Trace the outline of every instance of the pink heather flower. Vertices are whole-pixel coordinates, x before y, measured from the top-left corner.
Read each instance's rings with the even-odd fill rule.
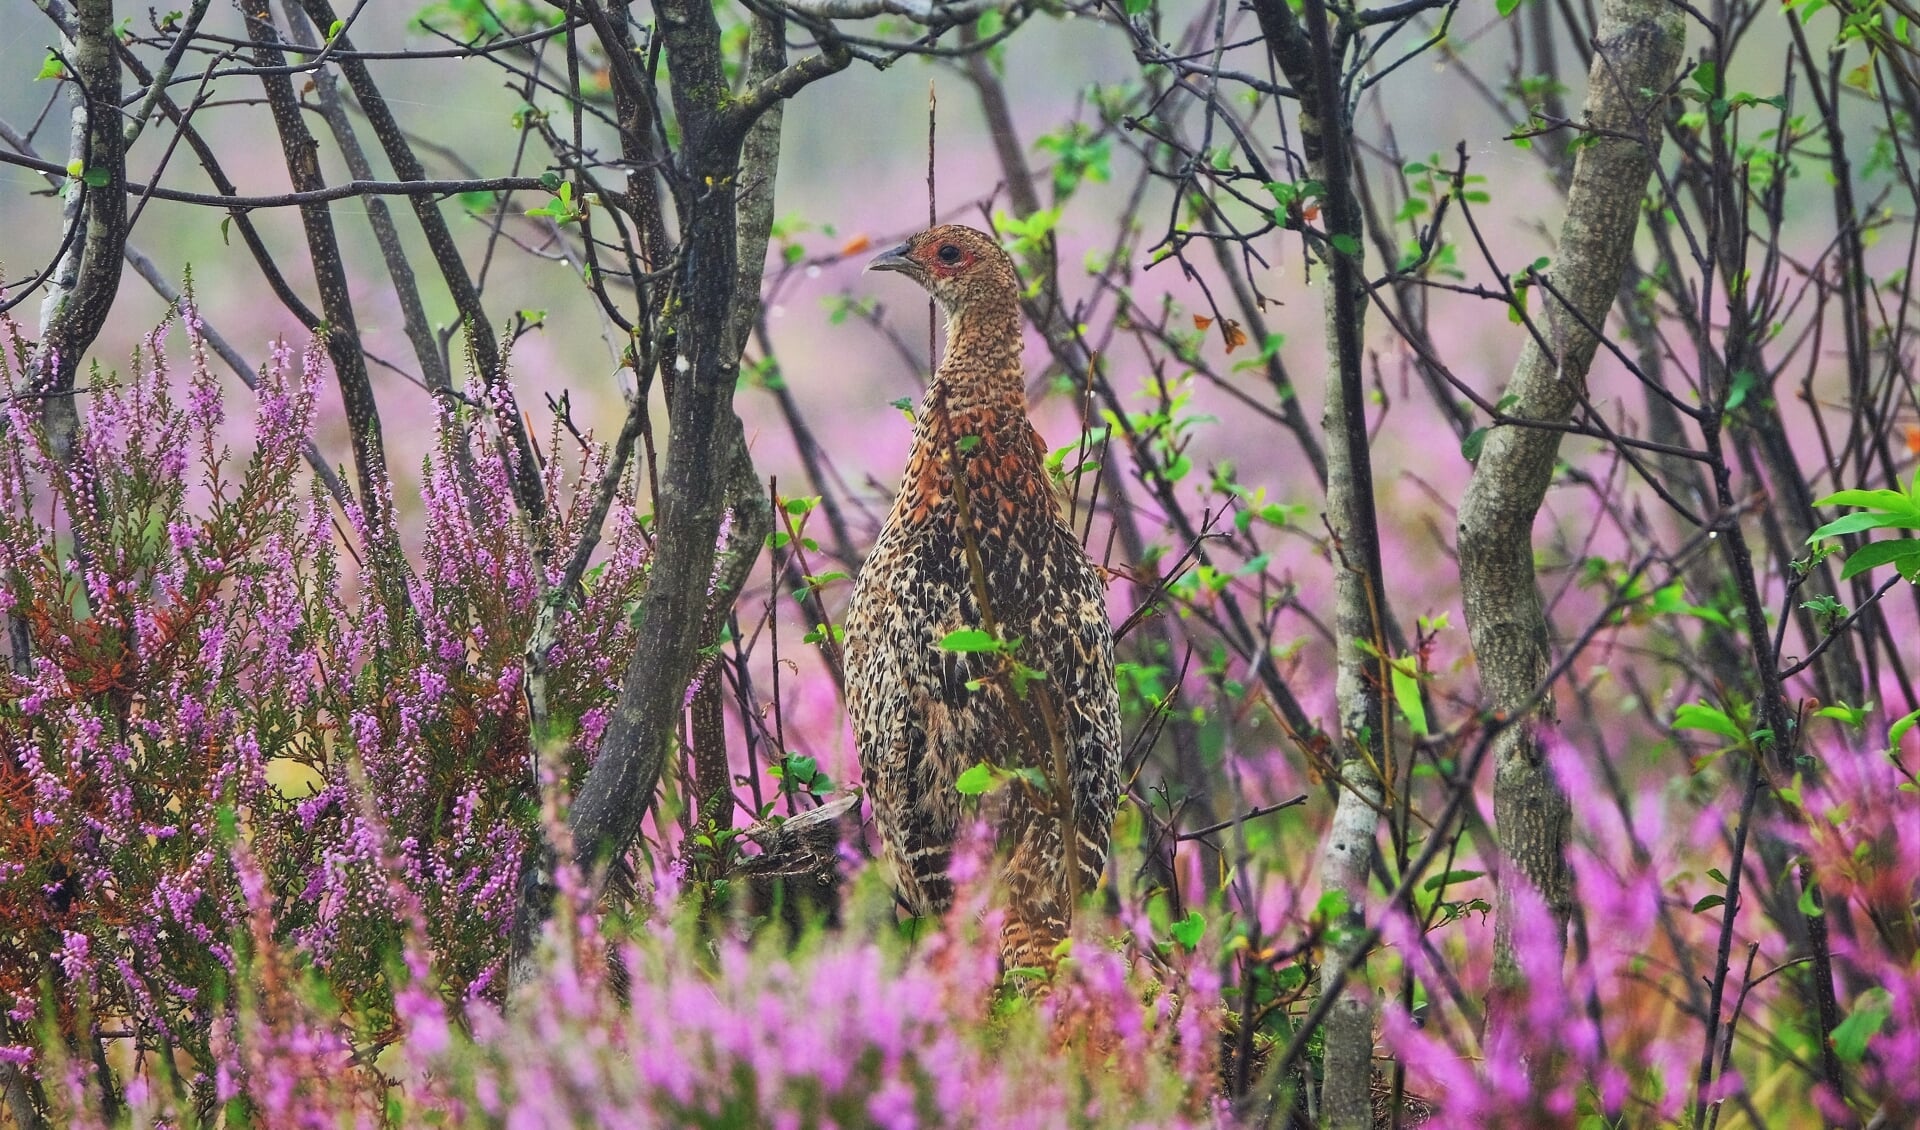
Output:
[[[877,1125],[887,1130],[917,1130],[920,1124],[916,1109],[918,1097],[911,1085],[903,1079],[893,1078],[882,1085],[867,1102],[868,1113]]]

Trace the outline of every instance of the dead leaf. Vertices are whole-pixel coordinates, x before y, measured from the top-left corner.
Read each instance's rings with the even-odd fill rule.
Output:
[[[1318,219],[1320,214],[1320,206],[1316,203],[1311,203],[1303,206],[1301,211],[1304,219],[1308,221],[1314,221]]]
[[[1194,314],[1191,319],[1196,330],[1205,331],[1213,324],[1213,319],[1199,314]]]
[[[1226,344],[1226,349],[1229,354],[1247,343],[1248,338],[1237,321],[1230,319],[1226,319],[1223,324],[1223,334]]]
[[[864,233],[856,235],[846,242],[840,250],[840,254],[844,256],[851,256],[865,250],[871,246],[871,238]]]
[[[1905,430],[1905,441],[1910,453],[1920,455],[1920,424],[1909,424]]]

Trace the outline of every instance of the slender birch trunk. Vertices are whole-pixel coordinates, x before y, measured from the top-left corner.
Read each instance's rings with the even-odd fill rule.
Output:
[[[1331,926],[1348,938],[1359,938],[1365,928],[1370,870],[1384,797],[1382,772],[1391,772],[1390,742],[1381,689],[1389,682],[1382,658],[1390,649],[1365,407],[1363,362],[1364,234],[1360,204],[1353,188],[1351,116],[1340,77],[1352,31],[1336,24],[1323,0],[1306,0],[1297,15],[1281,0],[1257,0],[1253,8],[1270,51],[1300,98],[1299,124],[1308,177],[1324,186],[1325,241],[1316,244],[1317,257],[1326,270],[1324,328],[1329,361],[1324,416],[1327,506],[1335,578],[1336,702],[1339,720],[1336,811],[1321,853],[1320,876],[1323,891],[1344,894],[1345,908]],[[1350,944],[1330,944],[1321,964],[1321,992],[1341,997],[1326,1015],[1319,1124],[1334,1130],[1372,1126],[1373,996],[1362,953]]]
[[[1667,0],[1607,0],[1603,8],[1584,109],[1589,138],[1577,155],[1550,281],[1572,310],[1549,296],[1541,325],[1548,349],[1530,335],[1505,390],[1513,416],[1558,424],[1569,420],[1583,396],[1597,340],[1586,328],[1602,326],[1616,297],[1638,228],[1643,198],[1661,146],[1660,107],[1684,50],[1682,13]],[[1522,709],[1550,666],[1549,636],[1534,568],[1533,525],[1552,477],[1562,432],[1504,425],[1488,434],[1459,513],[1458,542],[1466,619],[1488,706],[1498,712]],[[1563,954],[1573,892],[1564,852],[1570,825],[1569,803],[1542,751],[1539,729],[1557,716],[1550,696],[1540,703],[1530,724],[1508,728],[1495,742],[1494,800],[1498,845],[1507,863],[1496,900],[1495,970],[1503,980],[1515,977],[1515,883],[1528,883],[1547,904]]]

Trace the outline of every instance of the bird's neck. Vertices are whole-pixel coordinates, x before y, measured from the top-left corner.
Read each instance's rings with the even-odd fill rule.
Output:
[[[1017,302],[1009,295],[1002,299],[979,301],[948,312],[946,350],[927,394],[924,415],[945,415],[958,424],[964,418],[979,417],[983,427],[999,423],[1024,429],[1027,423],[1025,389],[1021,357],[1023,339]]]
[[[911,522],[924,521],[954,497],[956,471],[962,471],[977,520],[1013,521],[1021,516],[1051,514],[1051,489],[1040,441],[1029,420],[1020,358],[1021,328],[1017,306],[1010,295],[1002,308],[971,306],[950,315],[947,351],[924,400],[916,426],[915,443],[898,505]]]

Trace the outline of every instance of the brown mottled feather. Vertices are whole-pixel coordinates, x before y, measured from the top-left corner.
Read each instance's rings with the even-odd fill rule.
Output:
[[[916,421],[914,444],[898,496],[858,581],[846,622],[847,694],[869,797],[904,900],[919,913],[942,913],[953,898],[947,867],[964,812],[957,775],[978,762],[1042,769],[1051,785],[1062,766],[1069,781],[1062,803],[1055,789],[1016,781],[991,800],[1010,905],[1002,956],[1010,966],[1047,966],[1070,921],[1075,897],[1095,888],[1104,865],[1119,782],[1119,712],[1114,680],[1111,631],[1101,578],[1063,518],[1045,464],[1045,446],[1026,415],[1017,280],[1011,262],[990,237],[969,228],[948,226],[925,231],[875,264],[909,274],[936,295],[948,313],[948,349]],[[967,682],[991,675],[998,657],[942,651],[937,645],[949,632],[986,623],[976,599],[955,491],[955,468],[961,468],[974,541],[985,573],[988,608],[1006,638],[1020,638],[1017,659],[1046,675],[1022,700],[996,679],[969,691]],[[1071,827],[1078,867],[1066,868],[1062,832]]]

